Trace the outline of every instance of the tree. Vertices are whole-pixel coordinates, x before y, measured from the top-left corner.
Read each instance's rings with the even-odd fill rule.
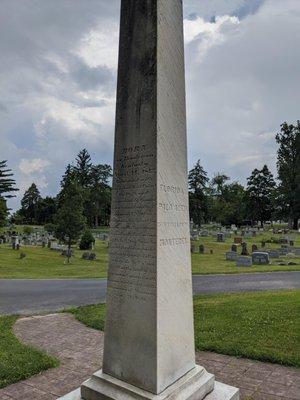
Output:
[[[212,192],[211,208],[210,213],[214,221],[215,221],[224,225],[229,225],[233,224],[237,225],[241,225],[244,219],[245,215],[245,192],[244,187],[237,182],[226,184],[225,182],[231,178],[224,175],[217,174],[217,180],[215,180],[216,177],[213,178],[211,183],[212,187],[211,194]]]
[[[212,186],[216,188],[214,192],[215,195],[222,195],[226,182],[230,180],[230,178],[224,174],[220,173],[217,173],[212,180]]]
[[[13,176],[12,170],[7,168],[7,162],[7,160],[0,161],[0,198],[5,199],[13,197],[16,197],[12,193],[17,191],[20,190],[15,187],[15,180],[12,178]]]
[[[262,170],[254,169],[248,179],[246,192],[247,198],[247,213],[250,219],[260,221],[262,226],[264,222],[271,219],[274,211],[274,201],[275,189],[276,185],[272,174],[265,164]]]
[[[55,220],[56,226],[56,237],[66,243],[68,247],[67,255],[68,259],[68,264],[71,254],[71,245],[78,240],[84,228],[85,228],[86,220],[83,214],[83,195],[82,188],[76,183],[71,183],[66,186],[63,199]]]
[[[110,213],[111,193],[111,189],[109,185],[109,180],[112,176],[112,168],[108,165],[103,165],[99,164],[99,165],[92,166],[90,177],[90,181],[91,181],[88,195],[87,208],[87,215],[89,219],[91,227],[92,226],[98,227],[100,223],[106,225],[109,219]]]
[[[32,183],[32,184],[26,191],[21,201],[21,207],[20,214],[24,217],[25,223],[29,224],[33,224],[38,222],[38,211],[39,203],[42,199],[39,191],[35,183]]]
[[[199,159],[192,170],[191,169],[188,176],[189,186],[190,190],[194,193],[198,192],[202,192],[205,188],[208,182],[209,182],[209,178],[207,177],[207,173],[201,165],[200,160],[201,159]]]
[[[46,198],[42,198],[38,201],[37,210],[37,222],[40,226],[41,225],[52,223],[54,222],[54,220],[57,210],[57,199],[49,196],[44,197]]]
[[[194,167],[189,173],[188,179],[189,183],[189,193],[190,215],[191,219],[198,225],[200,225],[208,219],[208,201],[206,193],[207,185],[209,178],[207,177],[207,173],[201,165],[199,159]]]
[[[277,151],[278,159],[277,163],[278,177],[280,182],[279,189],[282,200],[286,206],[283,209],[286,213],[285,217],[289,219],[291,228],[298,229],[298,221],[300,217],[300,202],[299,198],[300,188],[299,168],[300,160],[300,121],[297,121],[296,125],[284,123],[281,126],[281,131],[276,136],[276,140],[279,146],[278,153]]]
[[[5,224],[6,219],[8,215],[8,210],[7,208],[5,199],[1,198],[0,199],[0,227],[4,226]]]
[[[79,152],[79,153],[76,158],[76,164],[73,170],[78,180],[78,182],[82,187],[89,186],[91,177],[92,164],[91,159],[89,152],[85,149],[84,149]]]
[[[4,161],[0,161],[0,226],[3,226],[7,218],[9,209],[7,208],[6,199],[10,198],[15,197],[14,192],[18,191],[18,190],[15,186],[15,180],[12,178],[13,176],[11,169],[8,169],[6,160],[2,160]]]

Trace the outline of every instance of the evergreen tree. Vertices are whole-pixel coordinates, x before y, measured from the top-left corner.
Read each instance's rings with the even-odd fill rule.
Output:
[[[86,187],[90,185],[91,179],[91,175],[92,165],[91,158],[89,153],[86,149],[82,149],[79,153],[76,158],[76,164],[73,170],[74,170],[76,176],[78,180],[78,182],[82,187]]]
[[[300,121],[297,121],[296,125],[285,123],[281,125],[281,132],[276,135],[276,140],[279,146],[278,153],[278,159],[277,163],[278,177],[280,181],[279,189],[280,191],[280,196],[285,205],[283,209],[286,213],[285,217],[289,219],[291,227],[294,229],[298,229],[298,222],[300,215],[299,195],[300,191],[299,185],[300,185],[299,171],[300,157],[300,146],[299,142],[300,132]]]
[[[96,228],[101,224],[105,225],[108,223],[110,215],[111,191],[109,184],[109,180],[112,176],[112,168],[108,165],[96,165],[92,166],[90,178],[91,182],[91,185],[89,189],[88,202],[87,206],[88,210],[88,215],[91,226],[95,226]]]
[[[7,160],[2,160],[4,161],[0,161],[0,226],[4,225],[7,217],[9,209],[7,208],[6,199],[10,198],[15,197],[14,192],[18,191],[18,190],[15,186],[15,180],[12,178],[13,176],[12,170],[7,167]]]
[[[52,223],[54,222],[54,218],[57,211],[57,199],[49,196],[48,196],[44,198],[41,198],[39,202],[38,201],[37,212],[37,224],[42,225]]]
[[[190,191],[191,190],[193,193],[202,192],[205,188],[209,180],[208,176],[207,178],[207,173],[201,165],[200,161],[199,159],[192,170],[190,170],[188,178]]]
[[[201,165],[199,159],[194,167],[189,173],[188,179],[189,183],[189,198],[190,212],[190,216],[194,223],[200,225],[204,222],[208,220],[208,199],[206,194],[207,186],[208,181],[209,183],[209,178],[207,177],[207,173]]]
[[[0,198],[0,227],[4,226],[8,215],[8,211],[7,207],[6,202],[3,198]]]
[[[68,244],[68,250],[67,254],[68,258],[68,264],[70,259],[71,251],[71,245],[79,239],[81,234],[85,227],[86,220],[83,214],[83,195],[82,188],[76,183],[70,183],[66,186],[63,199],[59,209],[55,220],[56,226],[56,237],[64,242]]]
[[[38,223],[38,211],[39,203],[42,199],[39,191],[35,183],[31,183],[33,184],[28,188],[23,197],[21,201],[21,207],[20,214],[24,217],[25,223],[35,224]]]
[[[13,176],[12,170],[7,168],[7,162],[8,161],[4,160],[0,162],[0,198],[4,199],[7,198],[15,197],[16,196],[11,193],[18,191],[18,190],[15,186],[15,180],[12,178]]]
[[[250,219],[260,221],[262,225],[266,221],[271,220],[274,210],[274,205],[275,187],[276,185],[272,174],[265,164],[262,170],[254,169],[251,175],[248,179],[247,186],[247,213]]]

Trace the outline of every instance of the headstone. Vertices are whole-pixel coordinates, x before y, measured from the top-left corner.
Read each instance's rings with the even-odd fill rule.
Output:
[[[294,245],[294,240],[290,240],[289,243],[289,244],[292,248]]]
[[[237,254],[238,250],[238,246],[235,244],[234,243],[231,247],[231,251],[234,252],[236,252]]]
[[[241,254],[242,256],[246,256],[250,254],[249,253],[247,248],[247,244],[248,243],[244,242],[242,244],[242,249]]]
[[[279,255],[283,256],[288,254],[289,250],[288,248],[283,247],[278,249],[277,250],[279,254]]]
[[[199,252],[200,254],[204,254],[205,250],[205,248],[203,244],[199,245]]]
[[[17,247],[19,244],[19,237],[16,235],[12,235],[11,238],[11,242],[12,248],[13,250],[17,249]]]
[[[269,264],[269,254],[265,252],[261,252],[255,251],[257,252],[253,252],[252,256],[252,260],[253,264],[260,265],[264,265]]]
[[[241,244],[243,242],[243,238],[241,237],[235,237],[234,239],[234,243],[237,244]]]
[[[87,260],[89,260],[90,254],[89,252],[84,252],[82,255],[82,259]]]
[[[279,256],[280,256],[278,251],[276,250],[270,250],[266,252],[268,253],[270,258],[279,258]]]
[[[227,252],[226,255],[226,260],[229,261],[236,261],[238,256],[237,252],[231,251],[229,252]]]
[[[197,246],[195,244],[191,244],[191,253],[196,253],[197,251]]]
[[[225,242],[225,234],[223,233],[218,233],[217,236],[217,242]]]
[[[202,400],[209,392],[217,400],[222,398],[218,386],[214,387],[214,377],[195,363],[189,217],[188,201],[184,66],[183,21],[182,0],[121,0],[121,21],[114,164],[110,233],[110,244],[107,295],[107,307],[104,346],[103,368],[81,386],[81,397],[85,400],[148,400],[178,399],[183,400]],[[239,398],[235,390],[226,388],[228,399]],[[160,205],[172,205],[168,209]]]
[[[252,247],[252,252],[254,252],[258,250],[258,246],[255,244],[253,244]]]
[[[240,266],[245,267],[251,267],[252,265],[252,259],[251,257],[243,256],[239,256],[236,261],[236,265],[240,267]]]

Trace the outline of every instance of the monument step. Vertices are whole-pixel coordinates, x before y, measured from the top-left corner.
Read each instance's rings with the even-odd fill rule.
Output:
[[[239,400],[239,389],[236,388],[225,384],[220,382],[215,381],[214,390],[205,397],[204,400]],[[59,399],[60,400],[83,400],[81,396],[81,390],[79,387],[78,389]],[[197,396],[193,397],[194,400],[199,400]],[[122,400],[125,398],[123,396]],[[179,398],[181,399],[181,395]]]
[[[139,400],[169,400],[173,399],[192,400],[200,400],[204,399],[206,395],[212,391],[214,387],[214,377],[211,373],[210,375],[203,367],[197,366],[192,370],[190,371],[161,393],[157,395],[154,394],[122,381],[104,373],[101,370],[95,373],[88,381],[84,382],[81,388],[82,397],[86,400],[128,400],[132,399]]]

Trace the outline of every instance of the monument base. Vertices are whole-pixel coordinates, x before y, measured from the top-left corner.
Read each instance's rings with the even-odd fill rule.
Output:
[[[101,370],[97,372],[78,389],[59,399],[62,400],[174,400],[178,399],[183,400],[239,400],[239,390],[232,387],[215,381],[213,375],[208,373],[203,367],[197,366],[195,368],[158,395],[143,390],[105,374]]]

